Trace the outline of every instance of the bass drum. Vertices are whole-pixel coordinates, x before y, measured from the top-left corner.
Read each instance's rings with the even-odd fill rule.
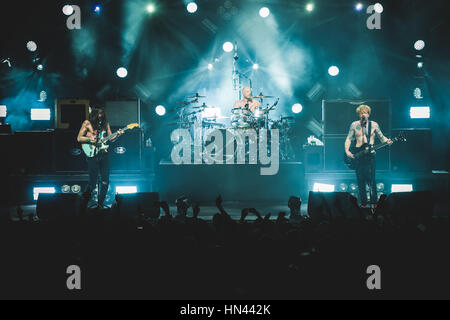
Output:
[[[242,108],[233,108],[231,111],[231,124],[233,128],[237,129],[241,129],[254,128],[256,124],[256,122],[255,118],[253,114],[250,110]]]

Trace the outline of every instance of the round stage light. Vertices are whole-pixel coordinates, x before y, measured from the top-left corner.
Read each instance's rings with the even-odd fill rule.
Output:
[[[415,87],[413,94],[415,98],[419,100],[424,98],[422,96],[422,91],[421,89],[417,87],[416,89]]]
[[[255,70],[259,69],[259,65],[257,64],[253,64],[253,67],[251,67]]]
[[[38,64],[36,67],[36,68],[38,71],[42,71],[44,68],[45,67],[41,64]]]
[[[384,191],[385,186],[384,183],[380,182],[376,184],[376,187],[377,191]]]
[[[73,185],[71,188],[71,191],[74,193],[79,193],[81,190],[81,186],[77,185]]]
[[[213,68],[213,64],[208,64],[208,66],[207,67],[209,71],[210,69],[210,72]]]
[[[229,52],[233,51],[234,47],[234,45],[230,42],[225,42],[223,45],[223,49],[225,52]]]
[[[312,12],[314,9],[314,5],[313,3],[309,3],[306,5],[306,9],[308,12]]]
[[[358,3],[355,5],[355,9],[358,11],[361,11],[363,8],[363,4],[362,3]]]
[[[117,69],[116,73],[119,78],[123,78],[127,77],[128,73],[127,69],[123,67],[121,67]]]
[[[331,66],[330,68],[329,66],[328,72],[330,76],[334,76],[333,77],[338,75],[339,73],[339,68],[336,66]]]
[[[33,41],[28,41],[26,45],[27,49],[31,52],[35,52],[37,49],[37,44]]]
[[[357,185],[353,183],[352,182],[349,186],[350,190],[352,191],[356,191],[357,189]]]
[[[148,4],[146,8],[147,12],[150,13],[154,13],[156,9],[154,4]]]
[[[160,105],[159,105],[155,108],[155,112],[158,114],[156,115],[163,116],[166,114],[166,108],[164,106]]]
[[[94,7],[94,11],[96,14],[100,14],[102,9],[100,5],[95,5]]]
[[[348,185],[345,183],[340,183],[339,186],[339,190],[343,192],[346,192],[348,189]]]
[[[375,12],[381,14],[384,10],[383,6],[379,3],[376,3],[374,6],[374,8]]]
[[[197,11],[198,7],[196,3],[195,2],[191,2],[189,3],[188,3],[186,8],[189,13],[195,13]]]
[[[68,185],[63,185],[61,188],[61,192],[64,193],[69,193],[71,191],[71,187]]]
[[[303,109],[303,106],[299,103],[297,103],[293,105],[292,108],[292,112],[296,114],[300,113]]]
[[[419,51],[423,50],[425,46],[425,42],[422,40],[417,40],[414,44],[414,46],[415,50]]]
[[[266,7],[261,8],[259,11],[259,15],[263,18],[267,18],[270,14],[270,10]]]
[[[74,10],[72,6],[73,5],[67,5],[63,6],[63,7],[62,11],[64,15],[69,16],[73,14]]]
[[[417,68],[421,69],[422,67],[423,69],[423,62],[418,62],[417,64]]]

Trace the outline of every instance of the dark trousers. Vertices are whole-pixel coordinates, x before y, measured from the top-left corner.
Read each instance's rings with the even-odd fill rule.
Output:
[[[369,155],[359,159],[356,169],[356,173],[358,185],[361,204],[365,205],[370,203],[371,204],[377,204],[377,197],[375,177],[376,164],[374,155]],[[369,202],[367,198],[366,185],[369,185],[370,200]]]
[[[101,179],[100,186],[98,193],[98,205],[103,206],[105,200],[109,185],[109,174],[110,168],[109,157],[107,153],[101,153],[96,156],[91,158],[87,158],[89,178],[89,181],[84,193],[86,197],[90,199],[92,191],[96,188],[98,181],[99,174]]]

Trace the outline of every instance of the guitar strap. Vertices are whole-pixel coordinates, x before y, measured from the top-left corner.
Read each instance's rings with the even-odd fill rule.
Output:
[[[372,121],[369,121],[368,128],[368,130],[366,131],[364,131],[364,133],[366,137],[368,145],[370,146],[370,134],[372,125]]]

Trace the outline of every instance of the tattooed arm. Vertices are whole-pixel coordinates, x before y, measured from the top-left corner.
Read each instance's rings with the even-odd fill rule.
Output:
[[[352,123],[350,127],[349,132],[345,141],[345,153],[351,158],[353,158],[354,157],[352,153],[351,154],[349,150],[351,143],[351,142],[355,133],[355,125]]]
[[[377,136],[382,143],[386,143],[387,142],[388,144],[392,144],[392,140],[385,137],[379,127],[378,123],[374,122],[375,132]]]

